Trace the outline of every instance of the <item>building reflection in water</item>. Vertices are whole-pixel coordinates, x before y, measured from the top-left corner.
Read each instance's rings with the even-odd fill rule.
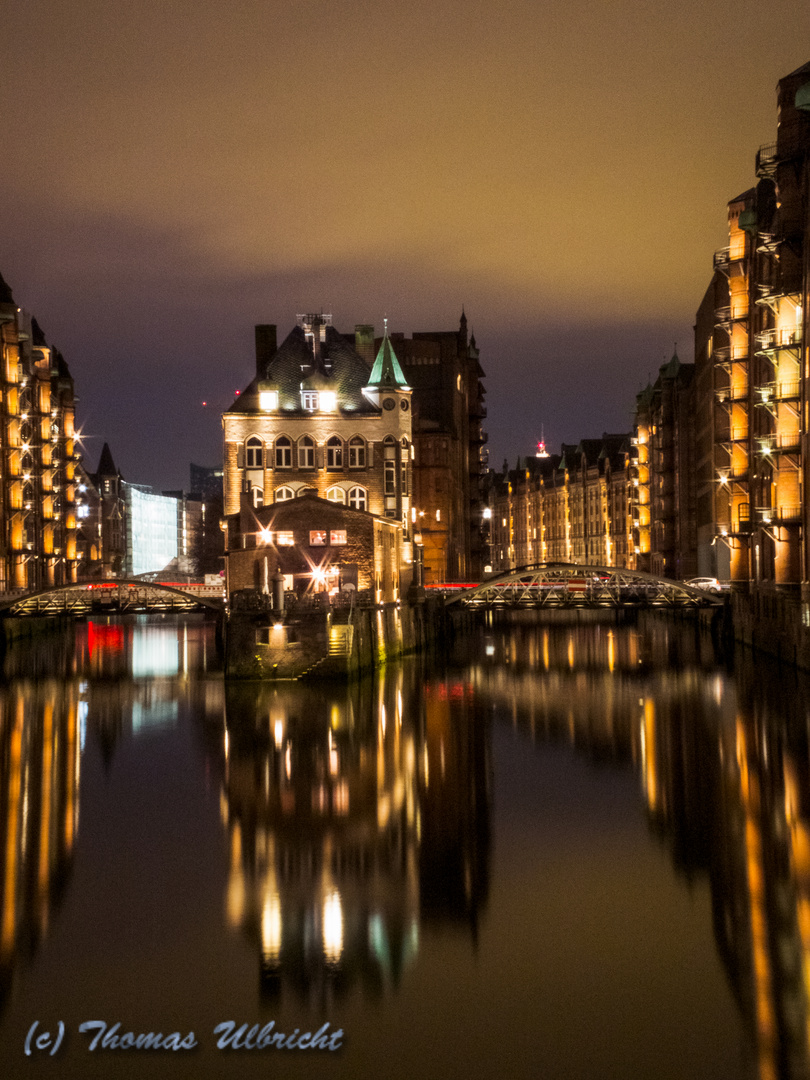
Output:
[[[316,1004],[359,987],[373,997],[395,987],[419,949],[420,925],[437,918],[474,933],[487,892],[489,816],[489,744],[486,725],[476,711],[471,687],[429,681],[426,686],[418,666],[391,667],[375,680],[331,690],[287,683],[270,686],[228,686],[227,719],[220,741],[223,779],[222,814],[230,845],[230,874],[226,906],[228,923],[253,939],[260,949],[262,992],[273,997],[285,989]]]
[[[73,858],[79,820],[80,743],[78,688],[53,679],[34,683],[19,683],[0,689],[0,837],[3,853],[0,868],[0,1009],[4,1004],[11,987],[18,953],[32,953],[48,930],[53,912],[61,900]]]
[[[810,686],[806,674],[762,664],[754,667],[749,654],[741,654],[736,671],[707,673],[704,664],[713,647],[705,637],[652,618],[636,632],[596,626],[561,627],[519,626],[491,629],[470,672],[477,692],[537,742],[565,739],[590,760],[631,764],[637,772],[651,828],[670,849],[674,865],[686,877],[709,876],[717,947],[748,1030],[756,1074],[764,1080],[806,1078],[810,1073]]]
[[[181,702],[195,714],[223,716],[222,682],[191,679],[216,663],[213,625],[199,620],[144,619],[90,622],[71,625],[64,635],[51,635],[20,642],[6,650],[2,661],[8,682],[0,686],[0,838],[3,854],[0,864],[0,1012],[10,991],[18,960],[34,954],[64,893],[78,834],[81,757],[88,738],[95,738],[108,765],[120,739],[176,723]]]

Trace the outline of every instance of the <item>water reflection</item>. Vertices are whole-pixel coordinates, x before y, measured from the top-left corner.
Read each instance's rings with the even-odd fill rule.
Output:
[[[565,740],[595,763],[624,763],[636,769],[651,829],[669,847],[675,868],[689,878],[709,875],[716,945],[751,1038],[751,1053],[761,1080],[810,1076],[810,686],[806,675],[739,656],[736,671],[705,672],[707,638],[651,618],[639,631],[621,632],[603,627],[546,628],[521,626],[488,633],[472,672],[476,691],[536,743]]]
[[[118,796],[110,764],[126,742],[131,781],[141,754],[202,751],[198,766],[221,810],[206,829],[180,799],[155,812],[135,875],[147,884],[165,850],[150,840],[173,830],[211,849],[224,837],[228,864],[208,884],[214,914],[199,938],[211,943],[249,941],[263,1007],[275,1011],[284,999],[308,1015],[368,998],[389,1002],[406,999],[425,955],[439,937],[480,958],[482,980],[508,1002],[525,993],[491,958],[506,954],[513,928],[503,916],[503,892],[524,887],[526,879],[505,880],[491,890],[491,820],[515,815],[508,828],[531,830],[509,803],[511,776],[500,777],[503,804],[493,806],[493,730],[508,723],[528,756],[552,762],[559,751],[635,787],[638,811],[682,883],[708,883],[715,948],[748,1033],[744,1074],[793,1080],[810,1075],[810,701],[806,677],[740,657],[735,669],[717,663],[709,640],[688,628],[658,618],[633,626],[503,624],[461,644],[444,671],[410,662],[350,688],[285,683],[232,685],[201,677],[215,660],[211,626],[189,619],[79,623],[67,643],[50,643],[51,669],[62,677],[47,677],[46,652],[37,647],[5,654],[5,672],[24,672],[26,653],[38,679],[8,678],[0,689],[0,1007],[6,1007],[15,972],[58,923],[54,916],[69,887],[76,846],[99,841],[79,832],[80,779],[88,828],[87,793],[103,779]],[[124,842],[146,826],[132,807],[120,807]],[[184,892],[206,907],[189,861],[175,870],[194,884]],[[144,767],[142,780],[173,792],[173,777],[156,777]],[[128,902],[137,910],[144,900],[135,881]],[[554,918],[538,898],[537,924]],[[490,1001],[470,1022],[483,1024]],[[593,812],[611,814],[594,795]],[[468,1022],[459,1015],[459,1047]],[[190,739],[170,742],[185,727]],[[77,897],[76,919],[87,897]]]
[[[315,688],[290,684],[227,687],[226,720],[219,742],[222,777],[222,817],[229,839],[230,869],[226,905],[227,922],[253,939],[261,958],[261,991],[272,998],[287,988],[304,1000],[325,1002],[357,986],[376,997],[397,986],[419,949],[420,920],[436,918],[474,930],[487,892],[489,816],[489,746],[485,723],[476,712],[471,687],[423,682],[415,665],[353,687]]]
[[[61,902],[71,866],[79,820],[80,757],[77,689],[50,679],[42,683],[21,685],[0,694],[0,837],[3,853],[0,881],[0,1005],[1,1009],[11,986],[17,952],[34,952],[41,937],[48,931],[53,911]]]
[[[199,713],[222,712],[222,683],[188,683],[188,675],[202,672],[215,655],[212,626],[202,621],[139,617],[128,622],[92,621],[71,625],[65,633],[21,642],[6,650],[3,660],[6,673],[41,675],[37,680],[15,677],[0,686],[0,839],[4,853],[0,870],[0,1012],[4,1006],[19,958],[34,954],[64,894],[74,854],[79,826],[81,761],[88,737],[95,739],[108,766],[122,737],[140,735],[176,722],[180,703],[193,700]]]

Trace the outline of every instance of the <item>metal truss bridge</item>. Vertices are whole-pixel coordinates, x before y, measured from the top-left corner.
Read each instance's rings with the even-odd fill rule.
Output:
[[[439,586],[444,592],[446,606],[494,609],[539,608],[557,609],[572,608],[698,608],[724,605],[728,594],[717,594],[642,572],[613,567],[589,566],[567,563],[544,563],[515,569],[477,585]]]
[[[153,612],[184,612],[209,609],[219,612],[224,608],[223,587],[191,584],[148,582],[138,579],[114,579],[72,584],[40,591],[0,596],[0,616],[39,616],[103,614],[123,614]]]

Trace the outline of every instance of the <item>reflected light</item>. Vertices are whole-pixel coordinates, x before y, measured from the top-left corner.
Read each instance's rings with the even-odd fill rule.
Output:
[[[324,956],[328,962],[337,963],[340,959],[343,949],[343,918],[341,901],[338,891],[334,890],[324,899],[323,914],[323,936]]]
[[[265,901],[262,917],[262,947],[265,960],[277,964],[280,958],[282,931],[282,925],[280,899],[278,893],[274,891],[268,895]]]

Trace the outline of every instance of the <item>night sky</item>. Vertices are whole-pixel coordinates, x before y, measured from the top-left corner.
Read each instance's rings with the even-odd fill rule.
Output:
[[[776,2],[571,0],[416,0],[367,4],[308,0],[129,0],[5,0],[0,28],[0,207],[0,272],[68,361],[75,378],[87,465],[93,470],[105,439],[126,479],[167,488],[188,487],[188,462],[217,465],[221,452],[220,412],[253,375],[253,324],[274,321],[283,339],[300,311],[327,310],[344,333],[363,321],[401,331],[455,329],[463,304],[486,369],[491,465],[533,452],[542,425],[548,445],[630,428],[635,394],[673,350],[691,361],[693,316],[710,279],[712,251],[724,244],[725,204],[753,183],[755,149],[776,139],[775,82],[810,58],[810,7],[805,0]]]

